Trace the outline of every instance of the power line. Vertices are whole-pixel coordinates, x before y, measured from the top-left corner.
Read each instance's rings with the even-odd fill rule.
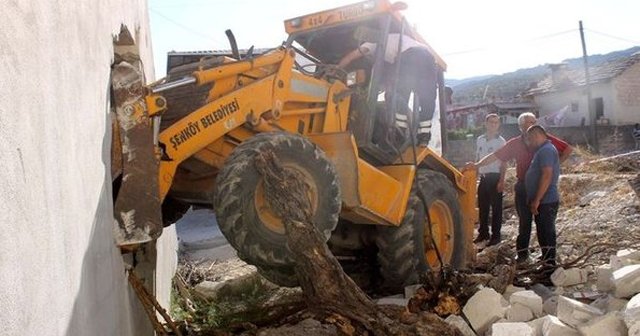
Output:
[[[216,39],[209,35],[203,33],[187,26],[170,18],[163,14],[152,8],[149,8],[150,11],[161,17],[167,21],[201,38],[208,39],[206,40],[212,41],[218,44],[223,44],[221,41]]]
[[[637,41],[609,34],[597,31],[591,29],[585,28],[585,30],[595,34],[611,38],[617,40],[635,44],[636,45],[640,45],[640,41]]]
[[[558,36],[564,35],[578,31],[575,29],[566,30],[554,33],[536,37],[530,39],[524,40],[517,42],[517,43],[521,44],[538,41],[548,39],[554,38]],[[484,47],[464,50],[448,53],[443,54],[443,56],[448,56],[464,54],[472,53],[490,50],[495,49],[500,49],[495,47]]]

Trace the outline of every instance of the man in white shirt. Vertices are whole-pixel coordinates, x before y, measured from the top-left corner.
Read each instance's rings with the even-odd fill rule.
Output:
[[[506,163],[499,161],[493,163],[479,168],[480,183],[478,187],[479,227],[479,235],[473,242],[479,243],[489,240],[487,246],[496,245],[501,241],[502,211],[502,206],[505,174],[506,170]],[[500,126],[500,117],[496,114],[488,114],[485,118],[485,123],[486,133],[477,138],[476,147],[476,162],[486,156],[491,154],[503,146],[506,142],[504,138],[498,134]],[[489,216],[491,213],[491,232],[489,232]]]
[[[394,34],[388,34],[384,58],[386,65],[385,74],[392,74],[393,66],[399,59],[401,60],[396,90],[398,95],[396,113],[406,115],[407,108],[411,92],[417,94],[419,101],[418,124],[418,142],[424,145],[428,144],[431,134],[431,127],[432,119],[435,108],[437,73],[435,58],[430,52],[427,46],[406,35]],[[343,57],[338,64],[342,69],[352,62],[364,56],[371,58],[375,56],[377,44],[366,42]],[[385,100],[389,99],[389,92],[393,83],[393,76],[387,75]],[[403,121],[402,115],[397,115],[397,121]]]

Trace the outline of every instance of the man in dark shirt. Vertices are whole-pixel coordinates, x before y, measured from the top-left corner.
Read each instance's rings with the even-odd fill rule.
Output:
[[[515,194],[515,204],[519,219],[519,232],[516,244],[519,263],[526,263],[529,259],[529,246],[533,217],[527,199],[524,180],[525,176],[535,152],[527,143],[526,132],[528,128],[536,124],[537,120],[534,114],[530,113],[523,113],[518,117],[518,122],[521,135],[511,139],[501,148],[477,162],[467,164],[466,169],[475,169],[492,163],[498,160],[505,162],[516,160],[516,173],[517,181],[514,188]],[[548,134],[548,139],[556,148],[559,154],[560,164],[568,158],[572,151],[572,147],[560,139]]]
[[[546,276],[551,274],[556,264],[556,238],[555,223],[560,199],[557,186],[559,178],[560,165],[558,151],[548,138],[548,135],[542,126],[534,125],[527,130],[527,137],[531,147],[536,148],[533,158],[525,176],[525,187],[530,211],[535,218],[537,236],[542,252],[542,260],[544,264]]]

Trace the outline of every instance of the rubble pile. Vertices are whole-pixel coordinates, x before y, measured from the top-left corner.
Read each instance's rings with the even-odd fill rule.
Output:
[[[460,314],[447,317],[445,321],[458,328],[463,335],[511,335],[551,336],[580,335],[621,335],[640,336],[640,250],[621,250],[610,256],[610,262],[600,266],[607,271],[597,271],[593,268],[558,268],[552,276],[554,287],[549,288],[539,284],[534,285],[527,289],[520,287],[510,286],[501,294],[490,288],[482,287],[466,302]]]

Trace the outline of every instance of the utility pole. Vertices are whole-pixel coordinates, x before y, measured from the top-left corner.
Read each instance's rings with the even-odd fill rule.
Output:
[[[587,53],[582,20],[579,20],[579,28],[582,46],[585,77],[585,81],[587,94],[587,107],[590,123],[590,136],[593,149],[596,153],[599,152],[598,140],[597,136],[596,121],[595,110],[592,103],[591,83],[588,62]]]

